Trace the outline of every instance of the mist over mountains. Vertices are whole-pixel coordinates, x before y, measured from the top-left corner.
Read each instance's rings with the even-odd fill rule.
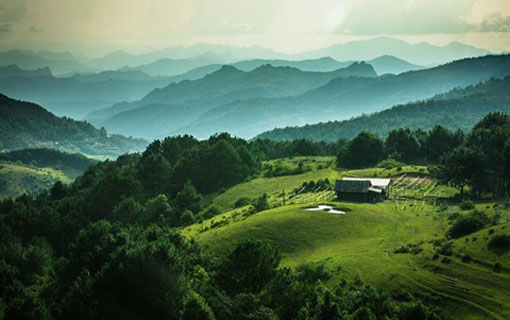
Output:
[[[429,98],[456,88],[469,86],[488,80],[492,77],[501,78],[510,74],[509,55],[486,56],[490,51],[454,42],[444,46],[437,46],[426,43],[411,44],[394,38],[378,37],[367,40],[353,41],[317,50],[295,54],[286,54],[259,47],[240,47],[228,45],[199,44],[185,47],[174,47],[141,54],[134,54],[119,50],[98,58],[86,58],[66,52],[58,53],[43,51],[15,50],[0,52],[0,92],[11,98],[35,102],[56,115],[87,120],[98,128],[104,127],[110,132],[149,139],[178,134],[192,134],[199,138],[205,138],[212,134],[225,131],[244,138],[250,138],[274,128],[348,119],[363,114],[377,112],[396,105]]]
[[[347,68],[338,70],[332,73],[306,73],[292,68],[264,66],[246,73],[232,67],[225,67],[201,79],[172,84],[165,88],[155,90],[138,102],[130,104],[119,104],[107,110],[102,116],[110,115],[109,119],[97,123],[114,132],[141,137],[155,137],[173,134],[192,134],[201,138],[206,137],[216,132],[226,131],[242,137],[249,138],[275,127],[345,119],[365,113],[375,112],[395,105],[428,98],[455,88],[476,84],[494,77],[503,77],[510,74],[510,57],[506,55],[459,60],[452,63],[429,69],[407,72],[397,75],[376,77],[372,67],[365,63],[354,64]],[[369,67],[373,72],[365,73]]]

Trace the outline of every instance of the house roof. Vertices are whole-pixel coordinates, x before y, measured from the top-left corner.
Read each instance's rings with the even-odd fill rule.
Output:
[[[391,179],[363,178],[342,178],[342,180],[337,180],[335,186],[335,191],[339,192],[348,193],[367,193],[369,192],[382,193],[385,188],[391,183]]]
[[[343,180],[350,181],[370,181],[371,185],[375,187],[385,188],[390,184],[392,180],[388,178],[359,178],[345,177],[341,179]]]
[[[371,185],[370,181],[366,180],[362,181],[350,180],[345,180],[341,179],[343,180],[337,180],[335,186],[335,191],[339,192],[348,193],[367,193],[369,188],[371,187]]]

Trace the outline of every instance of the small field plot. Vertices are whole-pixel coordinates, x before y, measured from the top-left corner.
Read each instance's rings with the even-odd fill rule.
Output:
[[[432,200],[438,198],[445,198],[453,196],[457,191],[456,189],[445,185],[442,185],[436,180],[427,175],[413,175],[403,174],[403,175],[396,177],[390,191],[390,198],[395,199],[407,199],[428,200]]]

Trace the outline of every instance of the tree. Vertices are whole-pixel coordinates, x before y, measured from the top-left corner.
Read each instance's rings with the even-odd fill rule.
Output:
[[[202,194],[198,193],[196,189],[193,185],[190,180],[187,180],[182,190],[176,195],[175,202],[176,206],[179,211],[189,210],[194,213],[198,213],[203,207],[203,203]]]
[[[181,319],[184,320],[215,320],[214,314],[210,307],[207,304],[203,297],[196,293],[192,292],[184,304],[184,308]]]
[[[454,134],[442,126],[437,125],[430,131],[426,139],[423,147],[426,155],[427,160],[434,163],[438,163],[443,155],[455,148],[463,143],[464,138],[463,133],[459,131]]]
[[[375,165],[384,158],[384,145],[382,140],[377,135],[363,131],[360,133],[344,147],[337,156],[337,166],[342,167],[350,168],[369,167]]]
[[[495,195],[505,195],[508,191],[507,184],[509,180],[507,175],[505,150],[506,145],[510,140],[510,116],[502,113],[490,113],[474,126],[468,138],[468,144],[474,148],[478,148],[484,155],[483,167],[487,176],[491,183],[483,186],[484,191],[488,191]]]
[[[168,194],[170,190],[173,170],[170,164],[162,154],[158,153],[153,153],[147,149],[140,160],[138,167],[138,176],[143,185],[148,196],[154,196],[158,194]]]
[[[257,212],[263,211],[269,209],[270,207],[268,196],[266,193],[265,193],[258,197],[254,203],[254,207]]]
[[[143,223],[147,224],[150,223],[169,223],[174,226],[178,225],[178,222],[175,216],[174,211],[170,205],[168,199],[165,195],[161,194],[157,196],[148,200],[146,206],[145,214],[143,218]]]
[[[456,148],[444,156],[441,161],[441,165],[439,171],[439,177],[443,182],[448,183],[459,189],[462,197],[464,196],[464,186],[471,185],[479,193],[483,186],[485,180],[485,174],[483,166],[483,156],[479,150],[462,146]]]
[[[409,129],[397,129],[389,132],[388,136],[385,141],[386,153],[390,156],[397,160],[407,162],[414,160],[419,157],[420,153],[420,145],[417,138],[415,136]]]
[[[237,246],[231,254],[226,258],[221,267],[218,274],[218,280],[224,289],[231,294],[235,294],[245,292],[257,293],[275,276],[277,267],[281,259],[279,251],[269,243],[258,240],[243,240]]]

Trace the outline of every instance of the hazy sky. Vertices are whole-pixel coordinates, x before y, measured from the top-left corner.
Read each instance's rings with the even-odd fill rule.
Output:
[[[493,50],[510,50],[510,0],[21,0],[0,0],[0,49],[21,48],[63,50],[87,54],[102,54],[115,49],[126,49],[133,52],[140,52],[152,49],[201,42],[234,44],[246,46],[258,45],[286,52],[304,51],[351,40],[369,38],[379,35],[393,36],[412,42],[427,41],[436,44],[445,44],[454,40]]]

